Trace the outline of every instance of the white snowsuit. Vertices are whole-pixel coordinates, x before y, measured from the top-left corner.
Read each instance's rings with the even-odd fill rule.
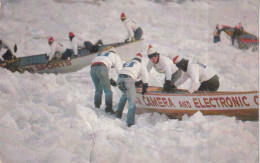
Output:
[[[2,40],[2,44],[0,46],[0,52],[1,50],[0,55],[1,53],[0,57],[4,60],[2,57],[2,55],[3,55],[7,52],[8,48],[14,57],[16,54],[17,47],[16,44],[14,42],[7,40]],[[15,51],[15,46],[16,46],[16,50]]]
[[[174,65],[172,60],[168,57],[161,55],[159,55],[159,62],[155,64],[151,61],[149,60],[146,67],[147,67],[148,72],[150,72],[151,68],[154,67],[157,72],[161,73],[165,73],[166,77],[166,80],[171,80],[172,76],[172,74],[176,72],[178,70],[176,66]]]
[[[78,48],[84,48],[85,47],[84,42],[85,42],[82,38],[74,36],[71,41],[71,47],[75,55],[78,55]]]
[[[68,49],[64,47],[61,43],[56,43],[55,41],[50,45],[51,47],[51,51],[48,55],[49,57],[49,61],[53,58],[56,52],[60,53],[61,55],[63,53]]]
[[[139,24],[138,24],[135,22],[131,20],[126,19],[123,21],[126,28],[128,32],[127,40],[129,41],[133,41],[132,38],[134,38],[134,31],[135,31],[140,27]]]
[[[198,90],[202,82],[206,81],[212,78],[212,77],[217,74],[211,69],[199,62],[191,61],[188,62],[187,71],[185,72],[183,72],[181,77],[175,82],[175,86],[177,87],[181,85],[190,78],[191,79],[191,83],[190,87],[188,91],[189,93],[193,93],[194,91]]]
[[[143,82],[144,83],[148,83],[148,73],[147,69],[144,64],[136,60],[132,60],[131,62],[124,63],[123,68],[119,73],[120,74],[125,74],[131,76],[132,80],[133,78],[135,82],[137,79],[141,79]]]
[[[108,52],[104,52],[97,54],[97,58],[96,56],[92,61],[92,63],[99,62],[101,62],[105,64],[108,69],[108,72],[110,72],[110,70],[112,67],[115,68],[117,73],[119,73],[119,72],[122,68],[122,62],[120,56],[116,53],[112,51],[106,51]]]

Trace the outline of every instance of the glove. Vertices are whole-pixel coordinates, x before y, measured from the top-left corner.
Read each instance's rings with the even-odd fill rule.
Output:
[[[142,80],[135,82],[135,86],[137,87],[141,87],[142,83],[143,84]]]
[[[7,64],[7,62],[3,61],[0,60],[0,67],[5,67]]]
[[[173,89],[177,89],[178,88],[174,85],[171,85],[172,90]]]
[[[148,83],[146,83],[142,85],[142,94],[145,95],[143,94],[147,92],[148,84]]]
[[[116,81],[112,78],[110,80],[110,84],[113,86],[117,86],[117,85]]]
[[[134,37],[131,37],[131,41],[134,42],[132,41],[136,41]]]
[[[171,81],[170,80],[166,80],[166,82],[164,84],[164,91],[170,91],[171,89]]]

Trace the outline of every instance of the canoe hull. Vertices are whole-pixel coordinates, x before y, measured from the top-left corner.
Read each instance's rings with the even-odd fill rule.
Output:
[[[147,94],[143,95],[137,92],[136,103],[137,106],[136,113],[139,114],[146,112],[156,112],[164,114],[172,118],[181,119],[184,114],[186,114],[190,116],[199,111],[204,115],[216,115],[233,116],[240,120],[249,120],[256,121],[258,120],[259,110],[258,91],[246,92],[207,92],[205,93],[199,92],[191,94],[180,91],[176,93],[167,93],[163,92],[161,88],[152,87],[147,90],[149,91]]]
[[[83,52],[85,51],[83,50],[81,55],[75,58],[72,58],[71,61],[61,60],[52,60],[51,62],[45,61],[48,55],[44,54],[35,56],[23,57],[19,58],[18,62],[11,64],[7,67],[10,70],[14,72],[17,71],[22,72],[27,71],[33,73],[64,73],[75,72],[82,69],[87,66],[91,65],[92,61],[96,56],[99,52],[88,54]],[[117,53],[121,58],[121,59],[126,61],[134,57],[136,53],[140,51],[142,47],[142,44],[143,40],[139,40],[134,42],[128,43],[120,43],[108,44],[115,47]]]

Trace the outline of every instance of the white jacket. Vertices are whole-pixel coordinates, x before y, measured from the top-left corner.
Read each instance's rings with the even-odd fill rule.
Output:
[[[126,28],[128,32],[128,36],[127,37],[129,41],[132,41],[131,39],[132,39],[133,36],[134,38],[134,31],[138,28],[140,27],[139,24],[136,23],[136,22],[126,19],[123,21]]]
[[[171,78],[172,74],[176,72],[178,70],[176,66],[174,64],[172,60],[168,57],[161,55],[159,55],[159,62],[155,64],[151,61],[149,60],[146,67],[147,67],[148,72],[150,72],[151,68],[154,67],[157,72],[161,73],[165,73],[166,77],[166,80],[171,80]]]
[[[98,53],[96,57],[92,60],[92,63],[99,62],[101,62],[105,64],[108,69],[109,72],[111,68],[115,68],[117,73],[119,73],[119,72],[122,68],[122,62],[120,56],[114,52],[110,51],[105,51],[107,52]]]
[[[14,42],[7,40],[2,40],[2,45],[0,47],[0,51],[2,48],[9,49],[13,55],[15,55],[14,48],[16,44]]]
[[[61,54],[65,52],[67,48],[66,48],[60,43],[56,43],[55,41],[50,45],[51,47],[51,51],[48,55],[49,57],[49,61],[52,59],[56,52],[57,52]]]
[[[191,61],[189,61],[188,64],[187,70],[186,72],[182,72],[182,76],[175,82],[175,86],[177,87],[181,85],[190,78],[191,79],[191,83],[190,87],[188,91],[189,93],[193,93],[194,91],[198,90],[198,89],[203,81],[209,80],[211,78],[216,74],[213,70],[204,65],[199,62]]]
[[[85,41],[79,37],[76,37],[75,35],[71,41],[71,48],[76,56],[77,54],[78,56],[78,48],[84,48],[85,47],[84,43]]]
[[[125,74],[131,76],[135,81],[140,78],[143,82],[144,83],[148,83],[148,72],[144,64],[138,61],[133,59],[133,60],[129,61],[131,62],[124,63],[122,70],[118,73],[121,74]]]

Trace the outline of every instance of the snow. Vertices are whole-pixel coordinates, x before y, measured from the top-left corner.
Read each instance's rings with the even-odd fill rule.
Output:
[[[89,72],[91,68],[87,67],[77,72],[57,75],[49,74],[12,73],[4,69],[0,69],[0,162],[6,163],[13,162],[65,162],[125,163],[192,162],[258,162],[259,152],[259,123],[247,121],[243,122],[232,117],[218,116],[204,116],[199,112],[190,117],[185,115],[182,121],[174,119],[169,119],[164,115],[156,114],[148,114],[136,115],[136,124],[129,129],[126,125],[126,118],[127,108],[125,108],[122,120],[117,119],[104,113],[104,100],[101,109],[95,109],[93,102],[94,94],[94,87]],[[121,12],[125,12],[127,17],[134,20],[140,24],[144,31],[144,43],[142,52],[147,63],[146,51],[149,43],[163,55],[168,55],[172,57],[178,54],[185,58],[198,60],[214,68],[221,77],[220,91],[254,91],[259,89],[259,52],[242,51],[233,47],[228,37],[221,33],[221,42],[213,44],[213,33],[216,23],[234,26],[240,21],[247,31],[258,36],[259,23],[258,6],[258,0],[224,0],[220,1],[210,0],[185,1],[178,3],[169,1],[162,4],[146,0],[114,0],[100,1],[100,5],[95,5],[82,2],[74,3],[57,3],[52,0],[1,0],[0,34],[1,38],[12,40],[18,44],[18,56],[26,56],[50,52],[50,48],[47,43],[47,39],[51,36],[69,48],[68,32],[72,31],[77,35],[94,42],[101,38],[105,44],[124,40],[127,34],[123,24],[120,19]],[[162,86],[165,76],[152,70],[149,75],[149,85]],[[112,88],[115,109],[120,97],[120,91],[116,88]],[[189,86],[189,81],[183,85],[186,90]]]

